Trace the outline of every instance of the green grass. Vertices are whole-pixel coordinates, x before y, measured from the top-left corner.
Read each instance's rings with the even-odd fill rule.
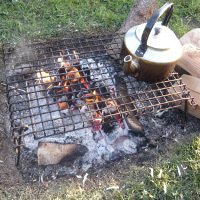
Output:
[[[117,0],[113,1],[95,0],[69,0],[71,1],[63,0],[19,0],[15,3],[11,3],[11,0],[9,1],[0,0],[0,19],[1,17],[0,30],[1,42],[10,41],[17,41],[23,38],[30,40],[37,39],[45,39],[60,36],[73,36],[73,33],[82,33],[87,34],[87,33],[103,31],[105,32],[117,30],[125,19],[134,1],[132,0]]]
[[[196,137],[193,141],[192,144],[179,146],[173,154],[171,150],[170,155],[167,157],[164,156],[156,165],[150,166],[153,170],[153,177],[150,173],[150,169],[147,169],[142,182],[140,181],[136,188],[133,183],[131,188],[129,186],[126,192],[130,198],[130,196],[134,199],[151,199],[149,198],[156,199],[200,199],[200,138]],[[164,189],[164,185],[166,185],[166,190]]]
[[[173,13],[172,18],[169,23],[169,26],[177,35],[179,37],[183,36],[184,34],[195,27],[200,27],[200,0],[174,0],[170,2],[173,2],[174,4],[174,9]],[[161,6],[166,2],[168,1],[164,0],[159,0],[159,6]]]
[[[39,0],[19,0],[13,4],[11,0],[0,0],[0,33],[1,43],[6,42],[17,42],[23,39],[34,41],[35,40],[43,41],[43,40],[55,37],[69,37],[75,34],[79,35],[83,34],[105,32],[113,32],[119,29],[122,23],[126,18],[134,0],[117,0],[113,1],[103,0]],[[172,19],[169,24],[172,29],[176,32],[179,37],[192,28],[187,25],[195,22],[195,26],[200,23],[200,0],[174,0],[175,8]],[[167,1],[163,0],[159,0],[159,7]]]
[[[29,187],[25,185],[12,187],[8,189],[0,187],[0,199],[50,199],[54,200],[67,199],[119,199],[117,200],[128,199],[200,199],[200,137],[195,137],[195,139],[186,144],[182,144],[178,146],[176,144],[164,154],[160,155],[155,163],[147,162],[140,166],[134,164],[130,164],[123,168],[119,166],[117,170],[114,168],[107,172],[101,178],[91,177],[86,183],[84,188],[82,184],[82,179],[73,178],[60,180],[50,183],[39,183]],[[132,0],[117,0],[113,1],[103,0],[69,0],[19,0],[14,3],[7,0],[0,0],[0,31],[1,43],[6,42],[17,42],[23,39],[33,41],[38,40],[43,41],[49,38],[74,36],[74,33],[79,34],[99,33],[99,31],[112,32],[118,30],[120,26],[127,16],[130,9],[134,1]],[[170,21],[169,25],[175,32],[180,37],[188,31],[200,24],[200,0],[172,0],[175,4],[175,8],[172,19]],[[118,185],[120,189],[107,191],[106,188],[114,185]],[[159,0],[159,7],[167,1]],[[154,175],[152,178],[150,168],[153,169]],[[166,194],[164,190],[164,183],[166,186]],[[161,177],[158,176],[162,169]],[[182,172],[180,175],[178,169]]]

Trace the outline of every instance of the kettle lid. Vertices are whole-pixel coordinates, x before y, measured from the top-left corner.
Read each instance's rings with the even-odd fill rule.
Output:
[[[147,46],[150,47],[157,49],[164,50],[171,48],[172,48],[178,39],[177,38],[173,31],[172,31],[166,26],[161,25],[161,22],[157,22],[153,27],[150,33],[149,37],[147,41]],[[136,30],[136,34],[138,39],[141,41],[142,35],[144,31],[146,24],[146,23],[139,25]]]

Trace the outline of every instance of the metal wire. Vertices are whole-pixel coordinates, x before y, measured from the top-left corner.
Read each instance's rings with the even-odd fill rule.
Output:
[[[17,46],[13,47],[9,44],[3,44],[4,61],[7,71],[6,79],[7,83],[7,91],[12,131],[14,132],[16,126],[22,123],[29,126],[28,130],[18,137],[26,136],[31,134],[36,139],[69,132],[89,127],[95,127],[106,122],[106,118],[109,118],[109,123],[114,122],[125,117],[132,111],[137,115],[142,115],[179,106],[184,100],[189,100],[192,106],[195,107],[195,103],[176,72],[173,72],[167,80],[151,84],[139,81],[132,77],[127,77],[122,73],[120,55],[121,44],[123,39],[124,34],[107,34],[107,35],[79,38],[73,38],[56,41],[51,41],[46,43],[28,44],[25,46]],[[121,96],[116,86],[116,76],[126,82],[125,95]],[[124,109],[128,103],[135,105],[133,110]],[[124,98],[129,98],[131,101],[124,101]],[[19,145],[23,145],[22,141]]]

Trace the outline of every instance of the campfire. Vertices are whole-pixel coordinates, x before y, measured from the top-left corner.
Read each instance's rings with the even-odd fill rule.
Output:
[[[124,75],[122,71],[122,64],[116,49],[108,48],[110,43],[116,42],[115,48],[119,41],[123,40],[123,34],[113,34],[94,37],[69,39],[42,44],[37,44],[27,45],[25,52],[23,46],[11,52],[10,47],[4,46],[4,56],[5,66],[8,68],[6,78],[7,82],[8,100],[11,124],[11,131],[14,139],[15,147],[18,153],[18,162],[24,174],[29,174],[33,178],[39,176],[39,172],[46,169],[47,176],[56,171],[57,175],[70,174],[74,174],[87,171],[91,166],[101,165],[114,160],[122,156],[135,153],[141,148],[145,148],[147,141],[145,135],[138,135],[133,132],[128,125],[129,119],[138,119],[144,129],[145,134],[148,135],[150,130],[155,127],[161,133],[163,130],[168,131],[169,125],[164,126],[162,121],[162,131],[159,122],[155,122],[155,114],[162,115],[170,109],[178,106],[184,101],[189,99],[192,105],[195,105],[192,99],[177,73],[173,72],[167,80],[152,84],[141,81],[137,81],[134,77]],[[40,169],[40,165],[47,165],[45,169]],[[176,94],[177,98],[173,98],[173,94]],[[30,162],[35,164],[30,166]]]
[[[121,128],[125,128],[122,121],[122,116],[118,112],[116,108],[120,109],[120,103],[110,97],[105,99],[97,90],[95,84],[91,79],[89,75],[91,71],[84,72],[78,59],[78,56],[74,50],[71,62],[65,62],[62,56],[58,58],[58,63],[60,63],[60,66],[57,71],[46,72],[41,68],[37,73],[37,79],[41,86],[43,90],[47,91],[47,95],[49,95],[56,98],[56,102],[61,110],[68,109],[73,105],[73,109],[71,109],[72,114],[74,109],[78,109],[82,112],[89,107],[89,110],[92,110],[91,116],[89,120],[88,119],[88,124],[92,126],[92,131],[100,131],[101,129],[100,125],[106,121],[105,119],[109,114],[105,112],[105,108],[110,109],[111,113],[119,124]],[[110,96],[112,95],[114,98],[115,93],[114,89],[110,89]],[[83,106],[79,106],[76,102],[77,99],[82,101]],[[63,50],[61,50],[63,57],[67,53]],[[66,96],[65,101],[64,102],[62,96]]]

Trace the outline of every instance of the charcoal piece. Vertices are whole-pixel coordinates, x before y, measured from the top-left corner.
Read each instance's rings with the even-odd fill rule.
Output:
[[[116,122],[113,121],[117,121],[112,117],[110,116],[105,118],[104,119],[103,123],[104,122],[102,125],[102,130],[107,134],[112,133],[112,132],[114,129],[116,125]]]
[[[85,77],[88,82],[91,81],[90,75],[90,71],[88,67],[84,67],[83,70],[84,77]]]
[[[91,81],[90,83],[89,81],[90,88],[96,88],[96,81]]]
[[[62,75],[67,73],[66,68],[62,67],[61,66],[58,70],[58,74]]]
[[[99,92],[103,98],[106,98],[104,99],[110,98],[110,91],[108,91],[108,89],[106,87],[102,86],[99,87]]]
[[[73,63],[72,66],[76,68],[80,71],[82,70],[82,68],[80,62],[75,62],[77,63]]]

